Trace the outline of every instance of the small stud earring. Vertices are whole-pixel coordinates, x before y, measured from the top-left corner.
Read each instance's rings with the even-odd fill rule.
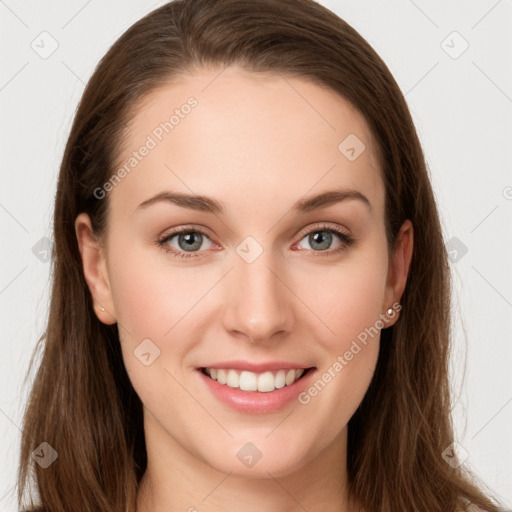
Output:
[[[386,313],[388,314],[386,315],[391,315],[393,313],[393,309],[391,308],[389,308]]]

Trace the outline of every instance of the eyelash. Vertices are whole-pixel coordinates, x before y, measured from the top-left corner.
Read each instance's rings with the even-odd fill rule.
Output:
[[[319,224],[314,226],[306,232],[301,235],[300,241],[308,235],[318,232],[327,232],[337,234],[342,242],[339,247],[333,250],[323,251],[316,251],[308,250],[318,254],[313,257],[324,256],[329,256],[345,250],[353,244],[357,240],[344,232],[339,228],[323,224]],[[209,238],[208,234],[204,231],[197,228],[184,226],[176,229],[170,233],[156,240],[157,244],[164,249],[167,253],[171,253],[180,258],[198,257],[198,253],[203,252],[204,251],[191,252],[179,251],[167,244],[167,242],[176,236],[182,233],[199,233]]]

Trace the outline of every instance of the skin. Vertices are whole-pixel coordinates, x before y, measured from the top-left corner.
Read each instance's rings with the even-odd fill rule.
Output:
[[[204,385],[194,368],[222,360],[241,359],[254,361],[285,360],[317,367],[320,375],[348,350],[359,333],[371,326],[403,295],[412,253],[413,231],[410,221],[403,222],[393,253],[387,251],[384,220],[384,190],[376,144],[364,118],[338,94],[302,78],[257,74],[232,66],[220,73],[220,69],[195,69],[149,94],[137,108],[118,161],[125,162],[160,122],[193,95],[199,103],[109,194],[110,207],[106,237],[96,240],[87,214],[78,215],[75,226],[86,278],[101,322],[118,324],[124,362],[132,383],[143,403],[148,465],[138,497],[138,511],[260,511],[262,502],[266,511],[352,511],[358,508],[348,500],[346,484],[347,423],[363,398],[375,370],[380,332],[306,406],[296,402],[277,412],[257,415],[238,412],[219,402]],[[162,202],[137,210],[139,204],[164,190],[209,196],[224,204],[225,215],[201,212]],[[367,196],[372,208],[353,198],[302,215],[289,212],[296,200],[340,187],[354,189]],[[154,241],[177,226],[204,229],[203,245],[189,258],[179,258]],[[308,236],[320,222],[347,232],[357,240],[336,254],[343,241],[335,234],[324,250]],[[160,356],[147,367],[133,354],[136,347],[147,337],[160,349]],[[257,240],[264,252],[250,264],[235,251],[248,235]],[[365,150],[352,162],[337,147],[351,133],[365,143]],[[236,453],[249,441],[263,454],[251,469],[240,462]],[[167,244],[186,253],[186,245],[176,237]],[[385,327],[399,320],[398,311]]]

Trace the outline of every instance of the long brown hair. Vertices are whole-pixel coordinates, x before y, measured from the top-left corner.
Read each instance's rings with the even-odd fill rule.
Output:
[[[450,335],[450,271],[438,214],[422,150],[405,99],[385,64],[366,41],[342,19],[312,0],[177,0],[158,8],[130,27],[115,43],[100,62],[81,97],[63,157],[55,200],[51,303],[47,327],[33,355],[41,358],[24,418],[18,481],[18,498],[21,506],[33,470],[42,510],[50,512],[92,511],[113,512],[135,512],[137,488],[147,464],[143,427],[142,406],[125,371],[116,327],[98,322],[84,277],[73,223],[80,212],[89,213],[96,235],[105,234],[108,199],[98,200],[93,192],[114,174],[124,129],[142,99],[157,87],[193,67],[240,65],[248,70],[298,76],[333,89],[364,115],[378,144],[386,198],[385,218],[388,247],[392,248],[401,223],[410,218],[414,227],[414,249],[399,322],[382,332],[381,349],[375,375],[361,405],[349,422],[348,471],[350,492],[367,511],[400,511],[451,512],[464,509],[469,502],[489,511],[498,511],[497,505],[480,490],[463,466],[453,469],[441,456],[453,440],[448,373],[448,354]],[[34,462],[30,454],[45,441],[58,453],[58,460],[45,469]]]

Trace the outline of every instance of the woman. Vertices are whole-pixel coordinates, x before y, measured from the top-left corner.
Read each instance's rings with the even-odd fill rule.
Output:
[[[54,225],[55,248],[52,300],[42,359],[24,421],[19,478],[19,504],[33,464],[41,510],[161,511],[166,510],[252,510],[423,511],[498,510],[497,505],[473,483],[453,452],[447,362],[450,333],[449,270],[439,219],[422,152],[406,103],[387,67],[360,35],[331,12],[310,0],[187,0],[168,3],[147,15],[122,35],[99,64],[82,97],[65,150],[57,190]]]

